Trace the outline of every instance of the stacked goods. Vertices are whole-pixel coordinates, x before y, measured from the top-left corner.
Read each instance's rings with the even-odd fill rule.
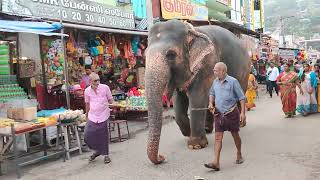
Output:
[[[145,95],[145,91],[144,89],[132,88],[131,88],[128,93],[128,102],[127,104],[128,108],[126,109],[131,110],[135,110],[146,111],[147,109],[147,105]]]
[[[16,75],[0,75],[0,85],[16,84],[17,84],[17,79]]]
[[[22,100],[11,100],[5,103],[3,109],[6,109],[6,114],[8,118],[16,120],[24,121],[28,121],[35,120],[37,117],[37,104],[36,100],[26,99]]]
[[[7,111],[7,117],[12,119],[19,120],[30,121],[36,119],[37,108],[35,107],[24,107],[18,108],[12,107],[14,108],[8,108]]]
[[[129,98],[129,104],[127,109],[130,110],[140,110],[144,111],[147,110],[147,106],[146,99],[144,96],[132,96],[130,97]]]
[[[5,44],[0,44],[0,75],[9,75],[10,73],[9,56],[9,47],[7,43]]]
[[[0,98],[2,102],[5,102],[11,99],[26,99],[27,97],[27,95],[21,87],[20,88],[18,84],[11,84],[7,85],[0,85]]]
[[[16,76],[12,75],[0,75],[0,103],[8,102],[9,101],[13,99],[27,99],[27,95],[22,88],[18,85],[17,81]]]

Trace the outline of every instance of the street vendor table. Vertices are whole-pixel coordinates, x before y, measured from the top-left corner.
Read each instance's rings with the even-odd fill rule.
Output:
[[[70,152],[77,151],[79,151],[79,154],[82,154],[82,148],[81,150],[82,145],[80,139],[78,130],[78,126],[77,122],[61,123],[60,121],[58,128],[61,128],[61,132],[59,129],[58,132],[58,137],[60,137],[60,132],[64,134],[62,135],[61,133],[61,137],[64,136],[64,140],[65,144],[64,146],[66,151],[67,160],[71,159],[70,158]],[[77,142],[77,146],[72,148],[70,148],[71,136],[71,129],[73,129],[75,133],[75,137]],[[59,138],[57,138],[57,147],[59,144]]]
[[[46,160],[51,157],[56,156],[63,156],[65,162],[66,155],[66,151],[63,145],[61,149],[57,149],[52,153],[49,156],[48,152],[48,148],[49,148],[46,137],[46,128],[51,126],[46,126],[28,130],[23,132],[19,132],[15,130],[14,125],[15,124],[11,124],[11,127],[10,132],[6,133],[0,133],[0,175],[2,175],[1,163],[5,160],[12,159],[13,159],[15,166],[16,173],[18,178],[22,177],[21,176],[20,168],[24,166],[38,162],[44,160]],[[26,153],[21,153],[19,154],[17,147],[17,136],[21,135],[25,135],[28,137],[29,133],[34,132],[35,132],[38,131],[42,132],[42,142],[38,145],[31,148],[27,147],[28,149]],[[43,156],[27,161],[20,163],[21,158],[35,153],[42,152],[43,150]],[[13,146],[13,155],[9,153],[5,153],[8,152],[11,146]],[[56,125],[50,125],[53,126],[58,126],[58,124],[54,124]],[[4,139],[5,139],[9,140],[5,142]],[[27,137],[27,141],[28,143],[28,139]]]
[[[113,104],[109,106],[112,110],[112,112],[111,113],[116,117],[114,118],[119,119],[134,120],[132,119],[139,120],[144,120],[147,115],[148,110],[141,106],[127,106],[115,105]]]

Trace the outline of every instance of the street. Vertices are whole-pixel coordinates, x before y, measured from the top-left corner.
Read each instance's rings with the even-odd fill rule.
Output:
[[[243,152],[245,160],[244,164],[238,165],[235,164],[235,148],[232,137],[229,133],[225,133],[222,152],[221,163],[221,171],[214,172],[204,168],[203,164],[212,160],[213,156],[213,134],[208,135],[209,145],[206,149],[190,151],[186,145],[187,138],[182,136],[175,122],[173,121],[163,126],[160,147],[160,153],[166,156],[166,163],[159,165],[154,165],[147,159],[146,148],[147,131],[142,132],[132,139],[121,143],[115,143],[111,144],[111,155],[112,163],[104,166],[102,157],[98,158],[95,162],[88,164],[89,153],[72,157],[72,159],[64,163],[60,160],[45,163],[29,167],[23,169],[23,179],[30,180],[44,180],[57,179],[80,180],[84,179],[123,180],[193,180],[196,175],[209,180],[225,180],[234,179],[241,180],[258,179],[267,180],[271,179],[276,180],[282,180],[286,179],[295,180],[312,180],[320,178],[320,131],[318,130],[320,126],[319,114],[315,114],[305,117],[298,115],[292,119],[285,119],[281,109],[280,98],[276,96],[271,99],[265,92],[260,92],[260,97],[256,100],[257,107],[253,110],[247,113],[247,126],[241,129],[241,135],[243,143]],[[3,180],[15,178],[14,173],[0,178]]]

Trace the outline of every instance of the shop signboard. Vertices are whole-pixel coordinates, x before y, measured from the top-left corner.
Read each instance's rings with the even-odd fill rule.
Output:
[[[21,16],[26,16],[35,17],[46,18],[54,20],[60,20],[60,17],[64,21],[82,24],[97,26],[117,28],[124,29],[135,29],[134,15],[132,11],[95,2],[86,0],[18,0],[2,0],[2,12]]]
[[[295,57],[294,50],[284,49],[279,49],[278,54],[279,52],[279,57],[281,57],[283,59],[294,59]]]
[[[208,9],[205,5],[197,4],[189,0],[160,0],[161,4],[162,17],[165,19],[186,19],[190,20],[207,21],[208,19]]]

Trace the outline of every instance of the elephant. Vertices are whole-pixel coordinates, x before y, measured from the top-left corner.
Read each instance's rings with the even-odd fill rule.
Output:
[[[233,33],[219,26],[210,25],[195,27],[188,23],[177,20],[168,20],[170,21],[156,23],[151,28],[148,34],[148,47],[146,51],[145,87],[148,110],[149,131],[147,145],[147,155],[151,162],[155,164],[159,164],[166,160],[164,156],[158,154],[162,123],[162,116],[163,108],[161,99],[163,94],[167,95],[169,99],[174,95],[174,100],[175,120],[184,136],[189,137],[188,142],[188,147],[192,149],[198,149],[206,147],[208,143],[206,136],[206,130],[209,134],[213,129],[213,116],[207,109],[209,101],[209,93],[214,77],[213,67],[218,62],[223,62],[227,65],[228,69],[227,73],[237,79],[245,93],[247,85],[250,68],[250,61],[248,53],[245,48],[241,46],[240,41]],[[190,119],[188,116],[188,109],[190,113]]]

